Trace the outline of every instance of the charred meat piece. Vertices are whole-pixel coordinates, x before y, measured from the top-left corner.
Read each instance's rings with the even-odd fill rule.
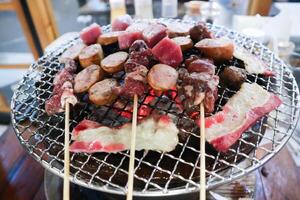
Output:
[[[175,68],[182,62],[183,58],[183,55],[180,46],[170,39],[166,37],[166,38],[163,39],[157,44],[152,48],[152,52],[157,59],[163,64],[169,65]]]
[[[172,67],[164,64],[155,64],[150,70],[147,77],[148,77],[148,82],[149,84],[154,90],[159,91],[164,91],[172,89],[176,84],[178,76],[178,74],[176,70]]]
[[[212,64],[206,59],[196,59],[187,66],[187,69],[189,73],[195,72],[200,73],[204,72],[210,74],[210,75],[214,75],[215,73],[216,66]]]
[[[73,82],[74,78],[74,77],[73,73],[71,73],[65,68],[64,68],[58,72],[54,78],[53,81],[54,88],[53,89],[53,94],[57,94],[60,93],[62,86],[65,82],[70,81],[68,82]]]
[[[182,37],[178,37],[172,38],[172,39],[175,43],[179,45],[182,51],[185,51],[192,48],[193,46],[193,44],[192,40],[188,37],[180,36]]]
[[[146,66],[144,67],[150,68],[154,62],[154,56],[151,51],[151,49],[149,49],[146,43],[142,40],[136,40],[131,46],[129,50],[130,56],[129,54],[129,58],[124,65],[125,71],[126,73],[131,72],[135,70],[135,68],[140,66],[141,65]]]
[[[223,87],[227,87],[234,90],[239,90],[241,86],[246,80],[247,76],[246,77],[246,72],[244,69],[238,68],[234,66],[228,66],[230,67],[226,67],[219,75],[221,84]]]
[[[202,40],[206,38],[214,38],[213,33],[209,31],[205,23],[203,22],[198,22],[195,26],[190,29],[189,32],[191,39],[195,42],[201,41]]]
[[[126,30],[127,27],[133,23],[133,20],[130,15],[127,14],[125,15],[120,16],[113,20],[111,27],[112,25],[112,31],[121,31]]]
[[[282,102],[279,97],[272,93],[270,93],[257,84],[255,83],[251,84],[247,83],[243,83],[240,90],[232,97],[228,101],[223,107],[221,111],[205,119],[206,135],[206,139],[215,149],[219,151],[224,152],[228,151],[231,146],[240,138],[243,132],[256,123],[256,121],[266,114],[270,112],[279,106]],[[198,126],[200,125],[200,121],[197,121]]]
[[[96,43],[97,41],[97,39],[102,33],[101,27],[98,24],[94,23],[89,26],[83,29],[80,33],[80,37],[82,40],[86,45],[90,45]]]
[[[115,43],[119,42],[118,41],[118,37],[125,32],[123,31],[113,31],[115,32],[110,32],[102,34],[98,37],[97,42],[98,43],[102,45],[109,45]]]
[[[101,66],[103,69],[104,70],[109,73],[115,73],[123,70],[125,61],[126,61],[128,57],[128,53],[126,52],[120,51],[109,55],[102,60],[101,62]]]
[[[117,86],[118,86],[118,82],[114,79],[105,79],[101,81],[94,84],[89,90],[89,100],[96,105],[101,106],[99,105],[104,105],[112,103],[116,98],[117,96],[113,93],[112,89]]]
[[[148,90],[147,81],[147,77],[148,69],[144,66],[140,65],[142,66],[137,67],[134,72],[127,73],[125,78],[124,83],[122,86],[116,87],[113,90],[114,93],[119,96],[124,96],[127,98],[132,98],[135,94],[139,96],[141,96],[145,93],[144,92]]]
[[[149,47],[151,48],[155,45],[162,39],[167,36],[167,29],[164,25],[160,24],[152,24],[148,26],[143,30],[143,38]]]
[[[232,41],[230,39],[226,38],[217,38],[213,39],[204,39],[195,44],[195,47],[200,50],[203,54],[209,58],[213,59],[215,61],[226,61],[232,59],[233,57],[234,46]]]
[[[75,95],[74,96],[73,86],[71,82],[68,81],[64,83],[62,87],[62,92],[60,100],[61,107],[64,108],[66,103],[67,102],[73,105],[74,107],[75,103],[76,105],[78,101]]]
[[[74,89],[75,93],[80,93],[88,91],[89,88],[95,83],[103,79],[104,75],[104,72],[100,66],[96,65],[90,65],[90,66],[84,69],[77,74],[74,81]]]
[[[194,60],[200,59],[204,61],[208,62],[212,64],[214,64],[214,62],[212,59],[204,58],[199,57],[201,56],[194,55],[192,55],[184,61],[185,67],[187,68],[191,62],[196,61]]]
[[[206,113],[210,113],[214,111],[214,105],[217,98],[217,93],[218,89],[217,88],[219,81],[219,77],[215,75],[213,75],[206,73],[190,73],[185,69],[180,69],[179,74],[179,79],[181,80],[181,84],[178,87],[179,95],[183,96],[184,102],[184,107],[185,107],[187,111],[199,110],[199,108],[195,108],[203,101],[204,103],[205,111]]]
[[[64,63],[64,69],[71,73],[72,74],[74,74],[76,72],[77,68],[78,67],[76,62],[72,59],[65,59],[63,63]]]
[[[137,31],[133,32],[126,31],[124,32],[120,35],[119,34],[118,41],[119,47],[121,50],[126,49],[127,49],[132,45],[134,41],[141,39],[143,39],[143,37],[142,32]]]
[[[83,51],[81,50],[87,46],[81,41],[77,43],[72,46],[68,49],[59,57],[59,61],[61,62],[65,62],[67,60],[78,60],[80,52]]]
[[[72,140],[75,140],[70,147],[71,152],[85,152],[89,153],[102,152],[117,152],[126,150],[130,148],[130,144],[131,124],[129,123],[125,124],[121,127],[115,128],[108,127],[92,121],[86,120],[82,120],[74,129],[72,133]],[[161,115],[156,117],[150,117],[140,122],[137,126],[137,131],[138,133],[136,139],[136,150],[155,150],[163,152],[168,152],[174,150],[178,142],[178,135],[179,131],[176,126],[176,125],[170,117],[166,115]]]
[[[84,68],[89,66],[93,64],[99,65],[101,60],[104,58],[102,57],[104,57],[102,48],[100,44],[95,44],[88,46],[83,49],[79,55],[79,57],[80,65]]]

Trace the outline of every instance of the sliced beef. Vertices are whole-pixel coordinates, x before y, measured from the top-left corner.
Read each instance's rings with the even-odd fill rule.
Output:
[[[196,59],[187,66],[187,69],[189,73],[195,72],[200,73],[204,72],[212,75],[216,73],[215,72],[216,66],[212,64],[206,59]]]

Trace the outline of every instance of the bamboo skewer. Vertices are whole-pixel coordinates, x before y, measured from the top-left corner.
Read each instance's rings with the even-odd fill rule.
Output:
[[[133,113],[132,124],[131,144],[130,149],[130,156],[129,167],[128,182],[127,186],[128,184],[127,200],[132,200],[133,196],[133,188],[134,170],[135,151],[136,141],[136,137],[137,119],[137,103],[138,99],[137,95],[134,95]]]
[[[64,145],[65,143],[64,160],[64,176],[63,193],[63,200],[69,200],[70,198],[70,191],[69,174],[70,169],[69,160],[70,155],[69,150],[69,106],[70,108],[69,103],[70,102],[66,101],[65,110],[65,138]]]
[[[205,167],[206,167],[205,160],[205,121],[204,110],[204,106],[203,101],[200,105],[200,138],[201,136],[200,143],[200,150],[201,154],[200,161],[200,200],[206,200],[206,186]]]

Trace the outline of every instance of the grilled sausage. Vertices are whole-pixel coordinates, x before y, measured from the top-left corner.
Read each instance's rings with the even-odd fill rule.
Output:
[[[168,34],[169,38],[172,38],[182,36],[187,36],[189,35],[189,31],[191,27],[191,25],[184,23],[176,22],[172,22],[174,23],[169,23],[167,24]]]
[[[172,67],[164,64],[157,64],[152,67],[147,76],[149,85],[155,90],[160,91],[165,91],[171,89],[175,86],[177,81],[178,75],[177,71]]]
[[[75,44],[68,49],[59,57],[59,61],[61,62],[65,62],[64,61],[69,59],[74,60],[78,60],[79,55],[83,48],[87,47],[86,46],[83,42],[79,42]]]
[[[74,92],[76,93],[80,93],[88,91],[89,88],[95,83],[103,79],[104,73],[100,66],[96,65],[90,65],[90,66],[84,69],[76,75],[74,83]]]
[[[204,55],[216,61],[223,61],[232,59],[233,55],[234,46],[232,41],[230,39],[226,38],[217,38],[213,39],[204,39],[195,44],[195,47],[201,51]]]
[[[185,51],[192,48],[193,47],[193,43],[191,39],[188,37],[184,37],[185,36],[181,37],[176,37],[171,39],[175,42],[175,43],[179,45],[182,51]]]
[[[111,73],[115,73],[123,70],[125,61],[126,61],[128,57],[128,53],[121,51],[111,54],[103,59],[101,62],[101,66],[106,72]]]
[[[98,43],[102,45],[109,45],[115,43],[119,42],[118,41],[118,36],[122,34],[124,32],[122,31],[117,31],[113,32],[105,33],[99,36],[97,42]]]
[[[104,56],[103,57],[103,52],[102,48],[100,44],[95,44],[88,46],[84,48],[83,49],[79,55],[79,57],[80,65],[84,68],[89,66],[93,64],[99,65],[101,60],[102,60]]]
[[[101,81],[94,84],[89,90],[89,100],[96,105],[105,105],[113,102],[117,96],[112,92],[112,88],[118,86],[118,82],[114,79],[105,79]]]
[[[221,84],[223,87],[227,87],[234,90],[239,90],[241,86],[246,80],[247,76],[246,75],[246,70],[241,68],[238,68],[234,66],[228,66],[230,67],[226,67],[219,75]]]

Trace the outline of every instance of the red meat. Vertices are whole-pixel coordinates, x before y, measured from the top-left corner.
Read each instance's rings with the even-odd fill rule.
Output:
[[[152,24],[150,25],[144,29],[143,33],[143,37],[149,47],[151,48],[157,44],[160,40],[167,36],[167,28],[164,26],[160,24]]]
[[[133,21],[130,15],[126,14],[127,15],[123,15],[116,18],[112,23],[112,31],[121,31],[126,30],[127,27],[132,24]]]
[[[118,37],[119,48],[122,49],[128,49],[133,43],[135,41],[143,38],[143,36],[141,32],[129,32],[127,31],[125,32]]]
[[[102,34],[102,32],[101,27],[96,23],[94,23],[89,26],[83,29],[80,33],[80,37],[85,44],[88,45],[96,43],[97,41],[98,36]]]
[[[162,39],[158,44],[156,44],[152,50],[152,52],[154,55],[161,63],[169,65],[175,68],[182,62],[183,58],[182,52],[180,46],[178,45],[170,39],[166,37],[167,38]]]

